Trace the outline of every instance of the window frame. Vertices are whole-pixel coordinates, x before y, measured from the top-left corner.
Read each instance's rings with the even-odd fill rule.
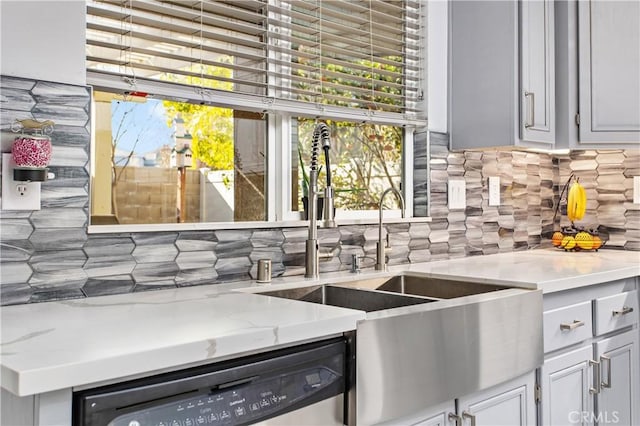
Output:
[[[281,116],[281,120],[276,121],[275,126],[281,127],[274,129],[279,136],[277,140],[269,142],[269,147],[273,147],[273,154],[280,160],[274,172],[277,176],[276,188],[282,188],[278,192],[275,208],[275,221],[279,222],[302,221],[303,212],[291,210],[292,167],[293,163],[291,156],[292,150],[291,125],[292,116]],[[413,217],[413,139],[415,128],[405,126],[403,134],[402,161],[401,167],[402,185],[401,192],[405,202],[405,218]],[[378,218],[378,210],[349,210],[337,209],[335,218],[337,222],[346,221],[350,223],[357,223],[361,220],[369,221]],[[396,209],[385,210],[385,217],[394,218],[401,218],[401,209]],[[323,190],[324,186],[320,184],[318,189]]]
[[[267,131],[265,168],[266,174],[266,221],[166,223],[150,224],[88,225],[88,233],[131,232],[182,230],[233,229],[268,227],[284,227],[307,226],[308,221],[302,219],[302,212],[291,210],[292,160],[291,116],[279,113],[272,113],[267,116]],[[412,126],[404,126],[402,158],[402,193],[405,203],[405,219],[413,217],[413,139],[416,128]],[[346,224],[363,224],[376,223],[378,219],[378,210],[345,210],[339,209],[336,213],[336,221],[339,225]],[[178,99],[184,102],[198,103],[197,97],[185,98],[186,93],[167,91],[165,87],[149,87],[157,98]],[[401,220],[401,209],[385,210],[384,216],[385,220]],[[93,86],[93,90],[116,92],[113,88]],[[95,132],[92,127],[92,146],[95,142]],[[417,220],[429,220],[429,217],[421,217]],[[95,117],[92,117],[92,126],[95,125]],[[92,108],[94,115],[96,108]],[[92,155],[91,162],[95,161]]]
[[[291,210],[291,181],[292,175],[291,118],[300,116],[339,121],[366,122],[404,127],[402,155],[402,193],[405,202],[406,218],[413,218],[414,194],[413,166],[414,160],[414,134],[418,129],[423,130],[427,124],[426,115],[427,101],[421,98],[418,103],[421,113],[417,116],[410,114],[391,113],[320,104],[305,103],[272,97],[270,92],[265,96],[190,86],[143,78],[132,79],[122,75],[95,71],[87,69],[87,84],[100,91],[121,93],[135,91],[150,93],[157,97],[185,102],[203,103],[211,105],[266,114],[267,138],[265,142],[265,170],[266,174],[265,195],[267,200],[265,208],[266,221],[252,222],[207,222],[117,225],[88,225],[88,233],[97,233],[223,229],[263,228],[307,226],[308,221],[302,220],[302,213]],[[337,210],[336,221],[339,225],[378,223],[378,210]],[[426,62],[427,39],[426,34],[428,13],[426,1],[420,0],[425,11],[422,17],[424,24],[421,29],[424,33],[420,47],[422,51],[421,60]],[[384,211],[385,222],[401,221],[400,209]],[[420,65],[422,86],[427,87],[426,66]],[[410,221],[430,221],[429,216],[416,218]],[[267,87],[276,88],[275,81],[267,81]],[[92,118],[92,127],[96,121]],[[96,133],[92,130],[92,139]],[[269,60],[269,67],[274,64]]]

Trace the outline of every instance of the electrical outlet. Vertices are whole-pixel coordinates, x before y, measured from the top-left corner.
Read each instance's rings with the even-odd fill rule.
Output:
[[[448,183],[448,205],[449,209],[466,209],[466,182],[463,180],[450,180]]]
[[[633,181],[633,203],[636,204],[640,204],[640,176],[634,176]]]
[[[496,176],[488,177],[489,206],[500,206],[500,178]]]
[[[15,164],[10,153],[2,153],[2,189],[1,206],[2,210],[41,210],[41,182],[25,182],[13,180],[13,172]]]

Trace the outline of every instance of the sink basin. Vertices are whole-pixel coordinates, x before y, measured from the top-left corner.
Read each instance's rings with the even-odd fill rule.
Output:
[[[361,290],[369,290],[390,293],[399,293],[404,295],[430,298],[431,300],[447,299],[480,294],[507,289],[509,287],[487,284],[443,279],[412,275],[399,275],[389,278],[374,278],[354,281],[338,285]]]
[[[374,278],[338,284],[319,285],[286,289],[261,292],[259,294],[282,298],[297,300],[360,310],[370,312],[410,305],[432,302],[437,300],[454,298],[491,292],[505,289],[507,287],[477,283],[449,280],[411,275],[398,275],[390,278]]]
[[[491,292],[505,289],[507,287],[485,284],[459,281],[409,275],[402,275],[393,277],[381,285],[377,286],[376,289],[392,292],[422,296],[440,299],[448,299]]]
[[[344,286],[324,285],[312,286],[262,292],[260,294],[276,297],[303,301],[360,310],[369,312],[430,302],[437,300],[434,299],[392,293],[388,293],[356,288],[352,288]]]

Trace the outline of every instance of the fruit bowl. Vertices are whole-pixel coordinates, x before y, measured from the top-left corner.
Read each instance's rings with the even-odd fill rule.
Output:
[[[592,229],[588,230],[583,227],[579,228],[573,224],[576,220],[582,220],[586,212],[587,199],[585,188],[581,185],[578,177],[571,173],[560,193],[555,209],[552,223],[556,223],[556,219],[563,196],[567,192],[566,214],[572,226],[562,228],[561,231],[555,231],[552,236],[551,241],[554,246],[565,251],[596,251],[602,247],[605,243],[605,239],[601,238],[596,230]],[[574,179],[576,180],[571,184]]]
[[[570,228],[563,228],[562,231],[555,231],[551,240],[554,246],[565,251],[597,251],[605,245],[606,241],[599,236],[597,231],[593,230]]]

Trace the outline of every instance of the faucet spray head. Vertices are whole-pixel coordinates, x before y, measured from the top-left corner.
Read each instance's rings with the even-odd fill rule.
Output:
[[[324,152],[325,162],[325,166],[326,186],[324,191],[323,220],[324,227],[336,228],[335,219],[334,196],[334,191],[331,185],[331,172],[329,152],[330,150],[330,127],[325,123],[320,122],[315,125],[312,140],[312,160],[311,169],[314,170],[317,166],[318,154],[320,142],[322,142],[322,148]]]

